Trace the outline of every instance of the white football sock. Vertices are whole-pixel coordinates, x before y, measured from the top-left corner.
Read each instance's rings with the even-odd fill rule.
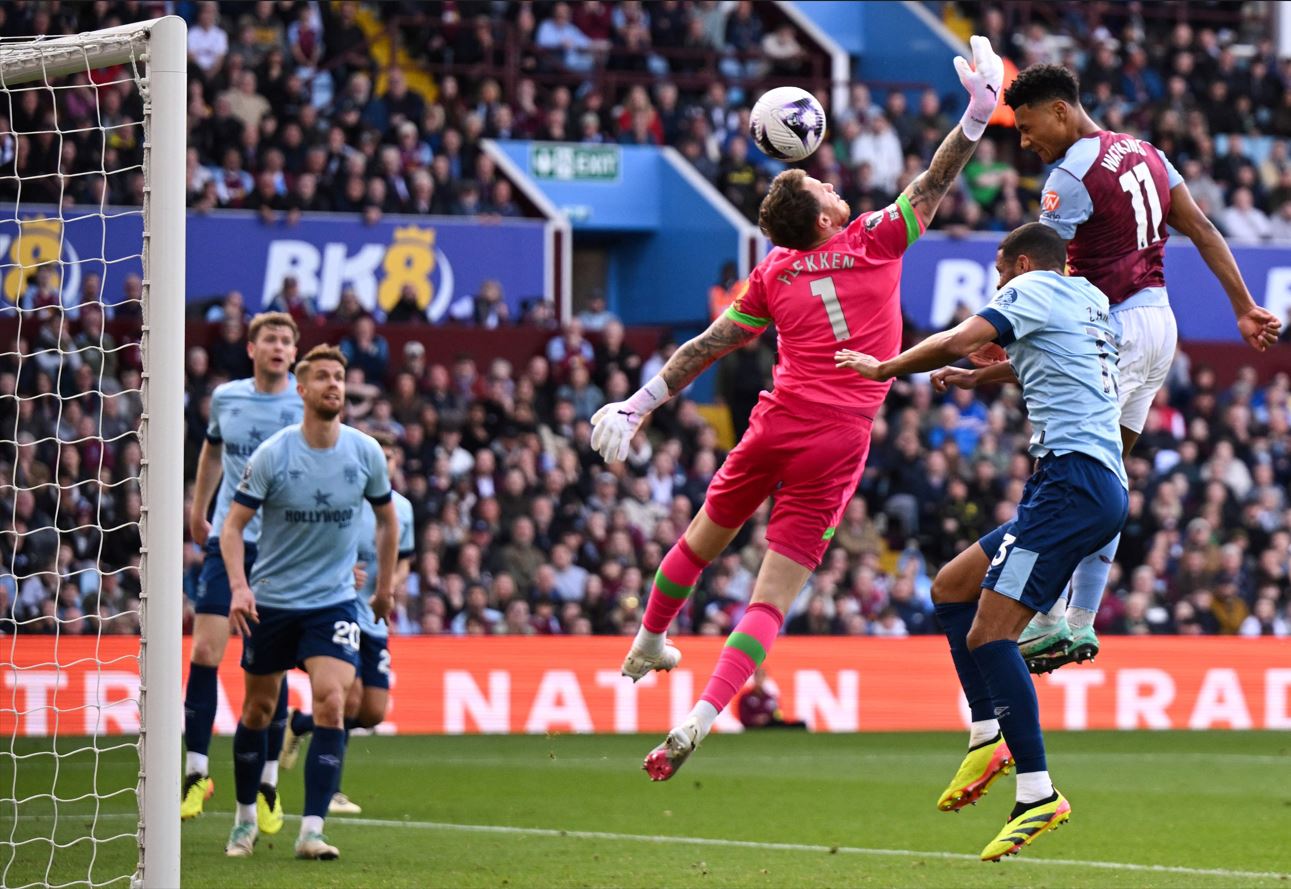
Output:
[[[656,657],[663,653],[666,633],[656,633],[646,630],[644,626],[639,629],[633,646],[638,652],[647,656]]]
[[[997,719],[992,718],[987,720],[975,721],[971,723],[969,745],[971,749],[995,738],[1000,732],[1000,727]]]
[[[697,719],[701,730],[697,742],[705,737],[710,731],[720,712],[712,704],[701,699],[694,706],[688,715]]]
[[[236,813],[236,823],[241,824],[258,824],[257,806],[255,803],[247,804],[238,803]]]
[[[209,775],[209,760],[208,755],[191,752],[186,753],[186,774],[198,774],[204,776]]]
[[[1048,771],[1037,771],[1039,772],[1018,773],[1016,785],[1016,801],[1020,803],[1033,803],[1047,798],[1053,794],[1054,790]]]
[[[276,759],[271,761],[266,761],[262,769],[261,783],[269,785],[276,788],[278,781],[279,763]]]
[[[1063,618],[1067,609],[1068,593],[1065,589],[1063,593],[1047,613],[1037,613],[1031,621],[1035,626],[1049,628],[1056,626]]]
[[[1073,630],[1089,626],[1091,626],[1096,615],[1095,612],[1087,610],[1083,608],[1073,606],[1066,611],[1066,617],[1069,625]]]
[[[302,839],[312,833],[322,834],[323,830],[324,820],[321,816],[303,816],[301,821],[300,836]]]

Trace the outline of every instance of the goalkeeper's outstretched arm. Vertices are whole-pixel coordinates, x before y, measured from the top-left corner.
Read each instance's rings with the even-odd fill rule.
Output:
[[[969,104],[960,123],[945,138],[935,153],[928,169],[913,180],[903,193],[918,214],[925,227],[930,223],[941,201],[959,176],[974,151],[998,103],[1003,79],[1003,65],[985,37],[973,36],[971,40],[974,62],[972,69],[962,57],[956,57],[954,63],[961,82],[969,94]]]
[[[669,359],[659,373],[625,401],[603,405],[590,419],[593,425],[592,446],[607,462],[621,461],[626,457],[631,440],[648,414],[684,389],[717,360],[760,335],[762,331],[742,327],[723,315],[716,319],[704,332],[681,345]]]

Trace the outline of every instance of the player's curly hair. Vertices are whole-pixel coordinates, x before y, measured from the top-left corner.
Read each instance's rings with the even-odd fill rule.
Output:
[[[1058,99],[1065,101],[1074,106],[1079,104],[1079,83],[1075,74],[1063,66],[1051,64],[1035,64],[1020,72],[1004,93],[1004,102],[1014,110],[1026,105]]]
[[[801,169],[789,169],[776,176],[760,206],[758,220],[760,229],[776,246],[800,250],[810,249],[820,239],[815,225],[821,211],[819,202],[814,195],[802,186],[807,174]]]

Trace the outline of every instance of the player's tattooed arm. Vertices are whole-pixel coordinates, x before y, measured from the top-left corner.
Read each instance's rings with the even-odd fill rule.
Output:
[[[927,170],[914,179],[903,192],[925,226],[929,225],[941,201],[957,179],[974,152],[978,143],[967,138],[958,124],[942,142],[933,157]]]
[[[747,329],[735,323],[723,315],[716,320],[703,333],[681,345],[664,366],[659,375],[667,385],[671,396],[680,392],[717,360],[760,335],[760,331]]]

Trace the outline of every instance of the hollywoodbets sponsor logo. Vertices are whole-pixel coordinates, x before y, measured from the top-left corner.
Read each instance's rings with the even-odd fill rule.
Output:
[[[317,509],[313,510],[291,509],[284,509],[283,514],[284,520],[289,523],[313,524],[330,523],[346,526],[353,520],[355,511],[353,507],[340,509]]]

